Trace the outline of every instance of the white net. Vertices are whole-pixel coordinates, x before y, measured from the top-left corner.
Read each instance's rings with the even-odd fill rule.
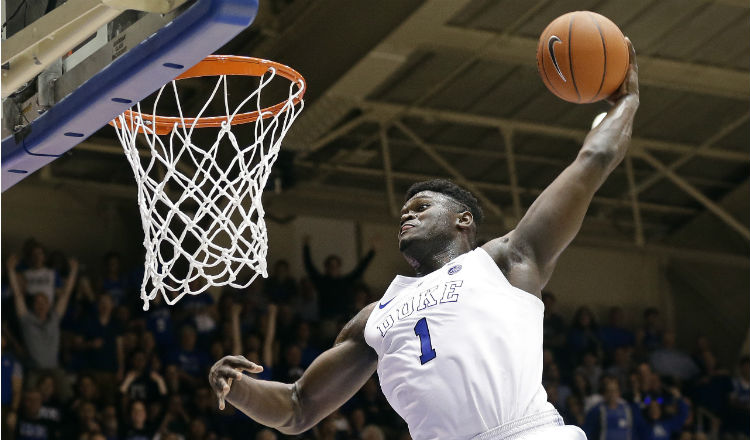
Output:
[[[157,118],[152,115],[141,115],[141,103],[136,105],[134,117],[119,116],[115,126],[138,185],[138,200],[144,233],[145,261],[145,274],[141,289],[144,310],[148,310],[150,301],[161,293],[170,306],[187,294],[198,294],[213,286],[248,287],[259,274],[266,278],[267,233],[261,197],[280,149],[282,139],[304,106],[300,99],[305,89],[301,79],[289,85],[286,101],[279,112],[262,111],[261,92],[277,75],[272,66],[258,81],[260,85],[231,111],[226,76],[219,76],[208,100],[192,121],[184,116],[175,81],[162,87],[153,104],[153,115],[165,89],[172,88],[178,117],[169,133],[162,135],[156,133]],[[196,129],[196,123],[220,92],[224,93],[223,105],[226,115],[214,139],[206,140],[206,130],[210,136],[216,129]],[[248,106],[261,114],[254,122],[254,134],[238,139],[232,132],[232,121]]]

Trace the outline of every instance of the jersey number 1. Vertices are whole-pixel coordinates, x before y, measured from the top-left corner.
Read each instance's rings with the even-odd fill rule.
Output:
[[[422,365],[423,365],[436,357],[436,352],[432,346],[429,330],[426,319],[423,317],[415,324],[414,331],[420,340],[421,350],[420,360]]]

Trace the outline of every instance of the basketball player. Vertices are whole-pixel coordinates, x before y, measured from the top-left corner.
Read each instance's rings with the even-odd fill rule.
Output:
[[[628,40],[631,61],[625,83],[612,99],[615,103],[601,123],[588,134],[576,159],[539,196],[513,231],[476,248],[476,229],[483,216],[474,196],[446,180],[417,183],[407,192],[398,235],[400,251],[415,270],[417,277],[396,276],[381,300],[364,308],[340,332],[334,347],[320,355],[294,384],[255,380],[242,374],[242,370],[257,374],[262,368],[240,356],[227,356],[213,366],[208,377],[223,409],[225,399],[258,422],[290,434],[306,431],[352,397],[377,369],[381,387],[391,406],[405,419],[414,440],[433,439],[586,439],[585,435],[578,427],[566,426],[553,406],[548,403],[542,383],[542,339],[543,304],[539,297],[561,254],[578,232],[593,195],[626,154],[639,99],[637,69],[633,47]]]

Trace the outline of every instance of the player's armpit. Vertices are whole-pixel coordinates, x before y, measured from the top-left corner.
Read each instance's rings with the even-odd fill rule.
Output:
[[[355,394],[375,371],[377,363],[376,353],[364,341],[364,327],[375,303],[363,309],[347,324],[338,337],[335,346],[321,354],[307,369],[299,380],[293,384],[288,384],[244,378],[240,381],[234,380],[225,399],[247,415],[260,423],[277,429],[286,434],[296,434],[306,431],[343,404]]]

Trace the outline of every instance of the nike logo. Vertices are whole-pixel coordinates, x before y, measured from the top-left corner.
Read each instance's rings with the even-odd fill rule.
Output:
[[[552,34],[548,41],[548,48],[552,62],[558,74],[564,82],[567,82],[559,66],[555,55],[554,48],[555,43],[560,43],[562,42],[560,38]]]
[[[385,307],[392,301],[393,301],[394,298],[393,298],[384,304],[379,304],[379,309],[383,309]]]

